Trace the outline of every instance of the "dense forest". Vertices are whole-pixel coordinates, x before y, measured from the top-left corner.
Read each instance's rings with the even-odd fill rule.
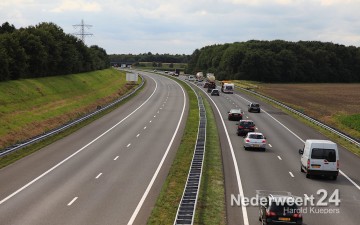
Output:
[[[52,23],[41,23],[35,26],[30,26],[26,28],[17,29],[12,25],[5,21],[0,28],[0,81],[13,80],[24,78],[30,78],[48,76],[64,75],[74,73],[85,72],[107,68],[110,64],[106,51],[96,45],[88,47],[78,38],[69,34],[65,34],[61,28]]]
[[[140,54],[137,55],[129,54],[115,54],[109,55],[110,62],[115,63],[119,62],[128,63],[133,63],[133,64],[141,62],[146,62],[165,63],[187,63],[190,59],[190,55],[186,55],[184,54],[180,55],[178,54],[174,55],[166,54],[161,54],[155,53],[157,54],[153,54],[150,52],[146,53]]]
[[[265,82],[360,82],[360,48],[352,46],[347,47],[343,45],[313,41],[309,41],[289,42],[280,40],[270,41],[262,41],[252,40],[245,42],[238,42],[230,44],[214,45],[195,50],[191,56],[188,66],[188,73],[195,73],[199,71],[215,73],[217,79],[221,80],[226,79],[251,80]]]

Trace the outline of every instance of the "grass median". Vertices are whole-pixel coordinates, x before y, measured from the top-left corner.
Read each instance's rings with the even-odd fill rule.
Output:
[[[183,137],[175,158],[155,205],[147,224],[149,225],[168,224],[173,224],[175,219],[176,213],[183,193],[192,158],[196,141],[199,122],[199,114],[197,98],[195,94],[189,86],[183,82],[176,79],[186,90],[190,99],[189,106],[189,112]],[[215,121],[210,107],[208,102],[204,99],[204,103],[207,111],[207,139],[202,181],[200,186],[199,199],[196,213],[195,224],[225,224],[225,206],[224,187],[220,146]]]

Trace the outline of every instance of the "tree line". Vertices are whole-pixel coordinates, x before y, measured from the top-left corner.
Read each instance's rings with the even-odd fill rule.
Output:
[[[148,62],[152,62],[157,64],[166,63],[187,63],[190,59],[190,55],[181,54],[183,55],[177,54],[173,55],[167,54],[157,54],[159,53],[154,54],[150,52],[146,53],[144,53],[136,55],[134,54],[115,54],[109,55],[110,62],[114,63],[116,62],[133,63]]]
[[[35,26],[31,26],[24,28],[17,29],[12,25],[5,21],[0,28],[0,81],[13,80],[25,78],[32,78],[48,76],[65,75],[75,73],[85,72],[107,68],[110,66],[108,56],[105,50],[95,45],[88,47],[78,38],[69,34],[65,34],[60,27],[52,23],[41,23]]]
[[[198,49],[194,51],[188,64],[188,73],[195,73],[199,71],[215,73],[217,79],[221,80],[226,79],[249,80],[264,82],[360,82],[360,48],[352,46],[347,46],[332,43],[315,41],[307,41],[291,42],[279,40],[271,41],[262,41],[253,40],[245,42],[237,42],[230,44],[224,44],[208,46]]]

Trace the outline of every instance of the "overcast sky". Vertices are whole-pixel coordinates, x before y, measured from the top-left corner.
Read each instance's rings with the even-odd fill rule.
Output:
[[[92,25],[90,29],[84,30],[94,35],[85,39],[85,43],[89,46],[95,44],[105,49],[108,54],[131,54],[147,53],[192,54],[194,50],[208,45],[248,41],[252,39],[261,40],[272,40],[279,39],[288,41],[311,40],[330,42],[346,45],[360,46],[360,0],[0,0],[0,20],[1,24],[7,21],[17,28],[31,26],[44,22],[52,22],[61,27],[65,33],[76,33],[73,25],[80,24],[83,18],[85,24]]]

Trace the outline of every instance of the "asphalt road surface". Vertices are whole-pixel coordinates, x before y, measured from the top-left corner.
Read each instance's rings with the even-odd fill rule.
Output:
[[[308,205],[304,207],[303,224],[310,225],[336,225],[340,224],[353,225],[360,225],[360,158],[340,146],[340,174],[336,181],[319,178],[307,179],[304,173],[300,173],[300,157],[297,150],[303,148],[305,139],[329,139],[318,132],[279,110],[253,97],[242,93],[226,94],[221,93],[220,96],[208,96],[212,100],[212,106],[215,112],[221,141],[225,178],[227,218],[228,224],[260,224],[259,219],[258,207],[239,204],[239,194],[250,199],[256,196],[256,190],[277,191],[284,191],[289,192],[304,199],[304,194],[315,197],[313,207],[308,200]],[[227,112],[233,108],[241,108],[245,113],[244,119],[251,119],[256,123],[256,132],[262,132],[267,138],[267,148],[265,152],[259,151],[244,151],[243,146],[243,138],[236,135],[236,121],[227,121]],[[259,102],[262,109],[261,113],[247,113],[247,105],[250,101]],[[339,192],[340,206],[336,206],[328,201],[337,188]],[[321,207],[315,205],[324,196],[324,202],[330,205]],[[325,197],[323,191],[316,193],[323,188],[329,194]]]
[[[182,87],[170,79],[161,76],[145,74],[147,83],[143,91],[125,104],[107,115],[74,133],[11,165],[0,170],[0,225],[64,225],[97,224],[101,225],[122,224],[145,224],[174,157],[182,135],[187,114],[188,105],[187,97]]]

